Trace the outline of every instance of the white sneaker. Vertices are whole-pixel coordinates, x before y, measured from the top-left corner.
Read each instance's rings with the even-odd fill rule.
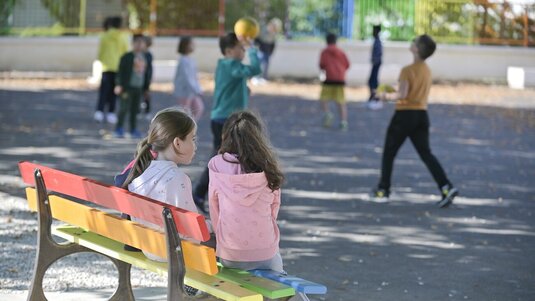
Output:
[[[108,113],[106,117],[107,122],[111,124],[116,124],[117,122],[117,118],[116,114],[112,113]]]
[[[369,101],[367,105],[369,110],[378,110],[383,108],[383,102],[381,101]]]
[[[102,111],[96,111],[93,116],[94,120],[98,122],[102,122],[104,119],[104,115]]]

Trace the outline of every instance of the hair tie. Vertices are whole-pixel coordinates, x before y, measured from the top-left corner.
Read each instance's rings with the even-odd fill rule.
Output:
[[[147,143],[148,148],[152,149],[152,147],[153,145],[149,143]]]

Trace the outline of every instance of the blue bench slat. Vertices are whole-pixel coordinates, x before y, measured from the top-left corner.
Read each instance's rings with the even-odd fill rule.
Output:
[[[282,275],[277,272],[269,270],[253,270],[250,271],[253,275],[270,279],[284,284],[293,287],[296,291],[301,292],[307,294],[326,294],[327,290],[327,287],[323,285],[306,280],[290,275]]]

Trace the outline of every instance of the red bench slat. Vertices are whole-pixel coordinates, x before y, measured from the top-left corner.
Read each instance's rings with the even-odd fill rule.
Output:
[[[112,209],[128,214],[132,216],[163,227],[162,211],[164,207],[170,208],[176,223],[178,232],[188,237],[202,241],[207,241],[210,237],[208,230],[206,226],[204,216],[164,203],[129,192],[124,189],[108,185],[86,178],[44,166],[29,162],[21,161],[19,164],[19,169],[24,182],[29,185],[35,186],[34,171],[40,168],[47,190],[53,191],[81,199]]]

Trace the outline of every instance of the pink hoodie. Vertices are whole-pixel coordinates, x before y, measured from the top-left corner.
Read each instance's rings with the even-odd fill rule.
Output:
[[[272,192],[268,185],[264,172],[243,174],[239,162],[234,155],[226,153],[212,158],[208,164],[210,181],[209,188],[210,215],[217,242],[216,255],[227,260],[248,262],[253,261],[261,261],[271,259],[279,250],[280,233],[276,221],[280,205],[280,189]]]

